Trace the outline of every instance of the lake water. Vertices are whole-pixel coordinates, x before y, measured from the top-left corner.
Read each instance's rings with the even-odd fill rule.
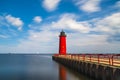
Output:
[[[52,60],[52,55],[42,55],[34,54],[36,55],[26,54],[0,54],[0,80],[93,80],[85,76],[68,69],[68,68],[65,67],[59,64]]]

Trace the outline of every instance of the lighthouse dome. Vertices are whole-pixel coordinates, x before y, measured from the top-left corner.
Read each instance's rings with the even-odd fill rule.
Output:
[[[65,32],[63,30],[60,32],[60,36],[66,36]]]

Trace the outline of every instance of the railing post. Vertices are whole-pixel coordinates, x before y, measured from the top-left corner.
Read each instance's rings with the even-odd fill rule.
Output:
[[[78,59],[80,62],[80,55],[78,55]]]
[[[83,54],[83,61],[85,61],[85,54]]]
[[[91,61],[91,53],[90,55],[90,63]]]
[[[71,55],[71,61],[72,59],[72,53]]]
[[[98,65],[99,63],[99,53],[98,55]]]
[[[109,65],[111,65],[110,58],[109,54],[108,56],[109,60]]]
[[[113,62],[114,56],[113,54],[111,60],[112,58],[112,67],[114,65]]]

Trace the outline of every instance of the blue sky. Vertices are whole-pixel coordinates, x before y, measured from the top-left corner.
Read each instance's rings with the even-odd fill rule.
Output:
[[[67,35],[67,52],[70,53],[120,53],[120,0],[28,0],[0,0],[0,53],[52,53],[56,53],[58,52],[59,36],[58,38],[59,33],[63,28]]]

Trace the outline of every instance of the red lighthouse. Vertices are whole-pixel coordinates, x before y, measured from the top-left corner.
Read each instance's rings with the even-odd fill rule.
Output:
[[[59,39],[59,54],[62,55],[66,55],[66,35],[64,31],[63,30],[60,32]]]

